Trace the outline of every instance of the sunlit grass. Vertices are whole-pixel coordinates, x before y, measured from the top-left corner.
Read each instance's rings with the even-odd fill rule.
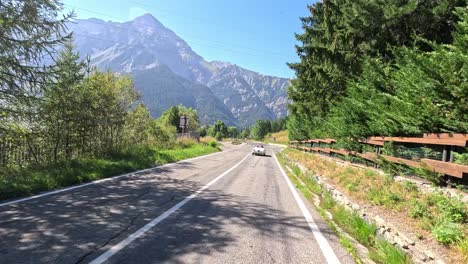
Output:
[[[132,147],[113,153],[107,158],[85,158],[43,165],[34,165],[24,168],[10,168],[0,172],[0,199],[9,199],[33,194],[53,189],[60,188],[113,176],[180,160],[212,153],[219,151],[218,147],[202,144],[194,144],[187,142],[183,142],[173,149],[163,150],[158,149],[147,146],[138,146]]]
[[[286,130],[282,131],[281,131],[274,133],[268,134],[265,138],[265,142],[272,143],[282,144],[286,144],[286,146],[289,142],[288,131]],[[271,139],[274,138],[275,138],[275,140]]]
[[[333,199],[332,195],[321,187],[310,174],[304,173],[296,166],[291,164],[284,154],[279,154],[280,163],[284,166],[288,166],[292,168],[292,173],[288,173],[291,179],[307,199],[311,200],[312,193],[317,194],[320,198],[320,205],[317,209],[324,220],[328,222],[331,228],[336,231],[335,225],[339,226],[360,243],[370,249],[370,256],[376,263],[411,263],[411,259],[401,250],[388,242],[377,237],[377,227],[373,222],[369,222],[364,219],[356,212],[345,209],[342,205],[337,204]],[[354,246],[350,241],[339,235],[340,242],[356,260],[359,264],[360,260]],[[356,189],[360,185],[361,179],[351,179],[342,177],[340,180],[349,184],[354,183]],[[325,209],[332,213],[334,223],[330,223],[325,215]],[[343,173],[349,177],[355,171],[350,168],[346,168]],[[374,172],[365,174],[366,177],[374,177],[377,175]],[[300,184],[299,178],[304,184]]]
[[[382,239],[377,239],[374,246],[375,250],[371,250],[370,255],[371,259],[378,263],[387,264],[407,264],[412,263],[410,259],[401,249],[397,248],[387,241]]]

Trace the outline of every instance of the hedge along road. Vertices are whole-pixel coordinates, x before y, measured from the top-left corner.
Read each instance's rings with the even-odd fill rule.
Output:
[[[303,199],[286,180],[273,157],[250,156],[251,146],[245,144],[221,153],[159,167],[130,175],[45,195],[32,199],[0,205],[0,263],[250,263],[353,263],[352,259],[339,244],[338,240],[307,202],[301,204]],[[267,154],[272,155],[277,148],[267,148]]]

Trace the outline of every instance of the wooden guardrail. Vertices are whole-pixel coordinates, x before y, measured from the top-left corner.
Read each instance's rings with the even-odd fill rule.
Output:
[[[419,137],[388,137],[378,136],[370,137],[365,140],[359,140],[360,143],[371,145],[375,147],[375,152],[368,152],[362,153],[351,151],[344,149],[338,149],[332,147],[336,140],[330,138],[320,139],[312,139],[301,141],[291,141],[290,146],[294,148],[309,152],[313,152],[346,156],[355,156],[369,161],[376,162],[378,158],[382,158],[393,163],[406,165],[411,167],[428,168],[435,172],[454,177],[463,179],[468,177],[468,165],[457,164],[453,163],[453,148],[459,148],[463,149],[467,146],[468,134],[429,133]],[[440,160],[429,158],[422,158],[415,160],[409,159],[402,157],[396,157],[382,154],[382,149],[386,142],[394,142],[398,144],[417,144],[417,146],[427,146],[442,149],[443,154]],[[323,147],[322,143],[326,144],[330,147]],[[319,147],[313,146],[318,144]]]

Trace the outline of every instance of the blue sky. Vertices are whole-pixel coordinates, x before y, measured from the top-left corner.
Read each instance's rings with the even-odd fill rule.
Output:
[[[301,32],[301,24],[299,18],[308,15],[307,4],[313,4],[313,0],[239,0],[233,1],[219,0],[79,0],[64,0],[65,8],[75,10],[78,18],[88,18],[93,17],[120,22],[127,21],[145,13],[150,13],[166,26],[171,29],[188,43],[194,51],[209,61],[215,60],[232,62],[242,67],[265,74],[291,78],[295,74],[286,66],[286,62],[293,62],[298,60],[294,46],[296,42],[294,34]]]

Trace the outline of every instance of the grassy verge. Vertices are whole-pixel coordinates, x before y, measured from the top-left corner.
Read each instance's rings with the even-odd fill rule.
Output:
[[[450,260],[456,262],[468,262],[468,225],[468,206],[459,197],[449,197],[441,193],[421,193],[414,184],[409,182],[395,182],[392,177],[380,174],[373,170],[348,166],[338,166],[334,161],[325,159],[313,154],[288,149],[284,152],[288,159],[302,164],[315,175],[321,175],[326,178],[328,182],[338,187],[349,197],[361,202],[379,207],[400,216],[401,220],[409,225],[419,239],[433,239],[449,249],[451,254]]]
[[[264,142],[269,143],[283,144],[287,145],[289,144],[288,131],[286,130],[275,133],[271,133],[266,136],[264,140]],[[275,140],[272,139],[275,138]]]
[[[312,175],[303,174],[297,166],[291,165],[286,157],[280,154],[278,157],[282,166],[286,165],[291,168],[293,173],[288,173],[288,175],[295,185],[304,195],[307,199],[312,200],[312,192],[320,197],[320,205],[317,209],[323,219],[327,221],[332,230],[338,233],[340,243],[355,259],[357,263],[362,263],[359,257],[356,249],[351,241],[337,231],[336,225],[345,231],[360,243],[368,248],[370,252],[369,257],[374,261],[378,263],[411,263],[410,258],[401,250],[390,243],[376,236],[376,228],[375,224],[366,222],[358,213],[347,210],[342,206],[336,203],[332,198],[331,194],[327,191],[322,189],[320,185],[313,179]],[[326,215],[326,211],[331,212],[334,221],[330,221]]]
[[[219,150],[216,144],[180,144],[173,149],[162,150],[146,146],[140,146],[128,148],[112,154],[105,158],[85,158],[69,161],[50,164],[38,165],[34,165],[24,168],[10,168],[0,172],[0,200],[9,199],[30,195],[45,191],[69,186],[113,176],[155,166],[216,152]]]

